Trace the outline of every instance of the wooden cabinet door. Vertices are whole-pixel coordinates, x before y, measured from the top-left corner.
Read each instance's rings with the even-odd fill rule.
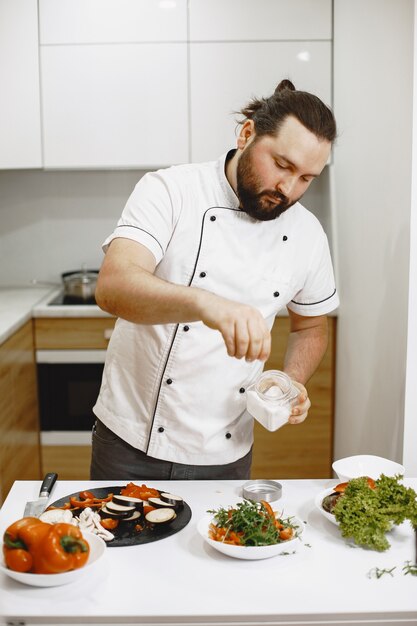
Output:
[[[285,426],[274,432],[268,431],[255,421],[255,437],[252,472],[252,478],[300,479],[305,478],[325,478],[333,476],[331,467],[333,450],[334,386],[335,339],[336,318],[329,318],[329,344],[322,362],[308,383],[307,387],[312,405],[307,418],[302,424]],[[264,369],[282,369],[289,327],[289,318],[276,318],[272,333],[272,350],[270,358],[266,364]]]
[[[34,356],[33,344],[32,323],[28,322],[11,337],[0,346],[0,502],[5,498],[15,480],[39,480],[41,476],[40,451],[40,439],[36,375],[36,366]]]
[[[82,349],[100,350],[107,349],[108,344],[116,319],[111,317],[107,318],[34,318],[35,344],[36,350],[84,350]]]

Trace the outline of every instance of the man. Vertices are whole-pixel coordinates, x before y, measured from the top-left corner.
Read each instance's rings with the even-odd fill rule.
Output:
[[[282,81],[270,98],[252,101],[242,112],[244,117],[237,140],[237,148],[215,162],[177,166],[144,175],[130,197],[114,233],[102,244],[106,254],[98,280],[96,298],[99,306],[119,318],[110,342],[99,398],[94,408],[97,419],[93,432],[92,479],[166,480],[171,479],[242,479],[250,476],[253,419],[246,411],[245,389],[258,377],[270,353],[272,324],[279,309],[286,305],[292,325],[283,368],[302,392],[288,422],[295,425],[305,419],[311,402],[304,386],[321,360],[327,345],[327,314],[338,305],[327,239],[317,219],[298,202],[314,178],[320,175],[327,161],[337,129],[332,112],[315,96],[296,90],[290,81]]]

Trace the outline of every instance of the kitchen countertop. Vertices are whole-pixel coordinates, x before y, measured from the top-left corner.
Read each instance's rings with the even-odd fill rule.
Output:
[[[95,305],[57,305],[49,306],[49,302],[53,299],[62,291],[62,287],[49,287],[35,286],[33,287],[0,287],[0,344],[6,340],[27,321],[33,318],[54,318],[58,317],[77,318],[83,317],[87,318],[108,317],[113,317]],[[286,307],[278,313],[277,317],[287,317],[288,313]],[[337,317],[337,310],[330,313],[329,317]]]
[[[74,305],[68,306],[62,305],[48,306],[48,302],[58,295],[62,291],[62,287],[47,287],[38,285],[31,287],[4,287],[0,288],[0,344],[5,341],[26,322],[34,317],[113,317],[103,311],[96,305]]]
[[[5,288],[0,288],[0,343],[2,343],[7,339],[26,322],[32,318],[32,311],[36,304],[43,300],[50,298],[56,288],[36,286],[37,287]]]
[[[0,624],[108,624],[185,625],[212,624],[241,626],[319,624],[328,626],[338,624],[417,624],[417,578],[402,572],[404,563],[415,558],[414,535],[408,523],[390,533],[391,549],[381,553],[350,546],[342,539],[338,528],[322,516],[313,503],[316,494],[338,481],[327,480],[281,480],[284,496],[272,506],[286,515],[295,514],[307,523],[295,553],[258,561],[232,559],[212,549],[197,533],[197,522],[209,508],[233,505],[239,500],[243,481],[153,482],[147,484],[182,495],[193,511],[190,523],[178,533],[162,540],[142,545],[108,548],[105,553],[103,567],[88,573],[69,585],[52,588],[38,588],[22,585],[0,573]],[[25,501],[36,499],[40,485],[39,481],[17,481],[13,486],[0,512],[0,537],[7,526],[22,515]],[[126,483],[118,481],[94,482],[57,481],[51,501],[81,490]],[[396,570],[377,579],[367,575],[375,567],[392,569]],[[407,477],[406,484],[417,489],[417,479]]]

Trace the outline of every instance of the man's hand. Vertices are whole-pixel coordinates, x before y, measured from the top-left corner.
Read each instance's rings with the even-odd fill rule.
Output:
[[[308,393],[306,389],[302,384],[297,382],[293,380],[291,383],[299,389],[300,393],[294,404],[289,418],[287,423],[294,424],[298,424],[303,422],[306,418],[308,414],[308,411],[311,406],[311,402],[308,396]]]
[[[217,330],[221,333],[226,346],[228,355],[239,359],[244,358],[248,361],[258,360],[266,361],[270,355],[271,345],[271,335],[265,320],[256,308],[225,299],[206,292],[204,298],[205,302],[201,317],[203,323],[210,328]]]
[[[270,332],[262,315],[256,308],[224,298],[203,289],[170,283],[154,275],[156,263],[152,253],[144,246],[132,240],[118,238],[113,240],[106,254],[100,272],[96,289],[96,301],[102,309],[114,315],[138,324],[162,324],[201,321],[208,327],[221,333],[229,355],[236,358],[244,358],[250,361],[257,360],[266,361],[270,355],[271,341]]]

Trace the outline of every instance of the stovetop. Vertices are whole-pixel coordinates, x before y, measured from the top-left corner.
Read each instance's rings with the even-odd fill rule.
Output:
[[[48,306],[76,305],[95,305],[96,303],[95,298],[93,297],[85,299],[79,297],[66,295],[62,290],[55,298],[48,302]]]

